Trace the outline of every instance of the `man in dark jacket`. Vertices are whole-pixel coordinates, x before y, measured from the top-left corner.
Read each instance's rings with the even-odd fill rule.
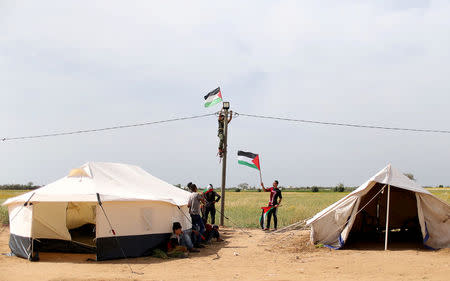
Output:
[[[274,219],[274,230],[277,230],[277,210],[282,200],[282,195],[281,191],[278,187],[279,182],[277,181],[279,180],[275,180],[273,184],[273,187],[267,188],[266,189],[263,183],[260,184],[265,192],[270,192],[270,197],[268,205],[269,206],[273,207],[273,208],[268,214],[267,223],[267,227],[263,230],[269,230],[271,221],[271,220],[272,215]]]
[[[214,225],[215,223],[215,213],[216,215],[215,203],[219,202],[221,198],[222,197],[213,190],[213,186],[210,184],[208,187],[208,189],[204,191],[203,195],[205,200],[205,205],[204,207],[203,220],[206,225],[208,219],[208,215],[211,214],[211,224]]]

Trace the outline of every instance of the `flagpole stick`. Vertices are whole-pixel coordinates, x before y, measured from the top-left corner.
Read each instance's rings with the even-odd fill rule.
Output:
[[[388,177],[387,184],[388,182],[387,200],[386,218],[385,237],[385,247],[384,249],[386,252],[388,245],[389,225],[389,220],[390,202],[390,179],[391,167],[389,164]]]
[[[259,167],[260,181],[261,185],[263,183],[262,178],[261,166],[261,162],[258,154],[258,161]]]

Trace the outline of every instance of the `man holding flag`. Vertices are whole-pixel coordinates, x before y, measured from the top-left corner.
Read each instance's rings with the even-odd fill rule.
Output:
[[[267,224],[266,228],[263,229],[265,230],[269,230],[271,221],[271,217],[273,216],[274,222],[274,230],[277,230],[277,209],[281,203],[282,199],[282,195],[281,191],[278,187],[279,182],[276,179],[273,184],[273,187],[269,188],[265,188],[264,184],[261,182],[262,189],[266,192],[270,192],[270,198],[268,206],[267,216],[268,216],[267,220]],[[263,208],[263,212],[264,214],[264,210]],[[263,226],[263,222],[261,225]]]
[[[282,197],[281,191],[278,187],[278,180],[274,180],[273,187],[266,189],[262,181],[262,176],[261,171],[260,160],[259,155],[251,152],[238,151],[238,164],[250,167],[258,170],[260,175],[261,185],[264,191],[270,192],[270,198],[269,203],[267,207],[261,207],[262,211],[260,222],[261,228],[265,230],[269,230],[270,226],[271,219],[272,215],[274,219],[274,229],[277,230],[277,209],[281,203]],[[267,226],[265,226],[266,216],[267,218]]]

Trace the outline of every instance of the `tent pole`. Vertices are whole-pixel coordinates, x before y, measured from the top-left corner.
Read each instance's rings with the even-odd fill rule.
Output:
[[[387,201],[386,218],[385,238],[385,252],[387,249],[388,242],[389,224],[389,219],[390,201],[390,185],[388,185]]]

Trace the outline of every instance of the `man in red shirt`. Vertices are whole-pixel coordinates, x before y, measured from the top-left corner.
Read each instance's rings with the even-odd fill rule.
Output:
[[[261,181],[261,186],[265,192],[270,192],[270,198],[268,206],[272,206],[274,207],[270,212],[269,210],[267,221],[267,227],[263,230],[269,230],[270,226],[271,219],[272,215],[274,219],[274,230],[278,229],[277,228],[277,209],[280,204],[281,204],[282,198],[282,194],[280,189],[278,189],[278,184],[279,184],[278,180],[274,180],[273,187],[269,188],[265,188],[263,183]]]

